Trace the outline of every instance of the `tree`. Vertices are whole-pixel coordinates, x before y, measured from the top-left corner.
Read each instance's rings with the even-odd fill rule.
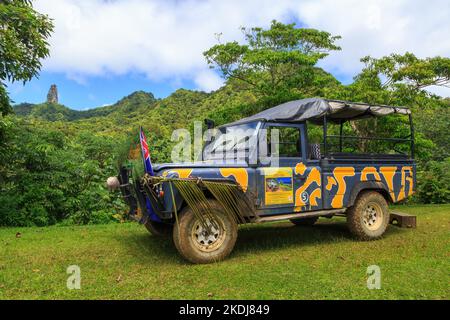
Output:
[[[223,77],[244,84],[246,88],[253,90],[260,97],[274,97],[282,95],[287,96],[294,90],[306,90],[312,83],[314,78],[318,73],[314,66],[331,51],[341,49],[335,43],[341,36],[333,36],[329,33],[313,29],[296,28],[294,23],[290,24],[284,24],[273,20],[269,30],[257,27],[251,28],[241,28],[247,44],[241,44],[236,41],[216,45],[203,53],[210,67],[218,69]]]
[[[26,82],[37,76],[41,66],[40,60],[49,55],[49,46],[47,40],[53,30],[53,26],[52,22],[48,16],[38,13],[33,9],[31,0],[2,0],[0,3],[0,114],[5,115],[11,111],[10,101],[7,95],[5,81],[13,82],[18,81]]]
[[[413,54],[408,52],[403,55],[397,54],[392,54],[378,59],[367,56],[361,59],[365,65],[362,71],[355,79],[352,89],[356,89],[359,85],[361,87],[356,91],[383,91],[382,103],[404,104],[409,105],[414,104],[423,97],[432,95],[426,89],[432,86],[439,86],[450,87],[450,58],[437,56],[423,59],[418,58]]]
[[[408,52],[404,55],[394,54],[377,59],[368,56],[361,59],[365,64],[364,71],[373,73],[384,76],[386,79],[382,85],[385,89],[401,82],[409,86],[413,89],[420,90],[432,85],[441,86],[449,86],[450,82],[450,58],[442,57],[435,57],[423,59],[419,59],[413,54]]]
[[[447,137],[449,118],[448,106],[443,99],[426,90],[431,86],[450,86],[450,58],[437,56],[423,59],[417,58],[413,53],[405,53],[404,55],[394,54],[376,59],[369,56],[360,59],[364,64],[364,68],[355,78],[353,83],[347,86],[343,86],[326,89],[325,95],[329,98],[378,104],[384,104],[410,107],[413,111],[416,130],[416,149],[419,161],[425,163],[430,160],[437,160],[441,161],[449,156]],[[386,132],[392,133],[399,124],[395,122],[388,127],[389,118],[380,118],[362,122],[356,122],[351,125],[356,134],[363,136],[379,136]],[[359,141],[360,146],[367,145],[367,141]]]

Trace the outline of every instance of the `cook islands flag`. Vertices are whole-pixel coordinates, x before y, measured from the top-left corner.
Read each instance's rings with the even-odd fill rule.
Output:
[[[142,157],[144,162],[144,166],[145,172],[153,176],[154,174],[150,158],[150,155],[147,141],[142,127],[140,127],[140,141],[141,145]]]
[[[143,160],[144,164],[144,169],[146,173],[153,176],[155,174],[154,173],[151,162],[149,150],[147,141],[142,127],[140,127],[140,139],[142,155]],[[146,198],[146,205],[149,216],[150,219],[154,221],[160,222],[161,220],[160,219],[155,213],[148,198]]]

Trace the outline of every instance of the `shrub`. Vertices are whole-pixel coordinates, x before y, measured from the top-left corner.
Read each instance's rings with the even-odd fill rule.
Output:
[[[450,192],[449,188],[450,184],[450,158],[446,158],[443,162],[432,161],[428,162],[423,170],[417,173],[417,184],[418,182],[416,200],[422,203],[431,203],[435,204],[448,203],[450,202]]]

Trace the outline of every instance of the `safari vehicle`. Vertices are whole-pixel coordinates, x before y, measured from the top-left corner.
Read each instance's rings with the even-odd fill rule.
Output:
[[[346,216],[349,231],[359,240],[372,240],[380,238],[384,234],[392,216],[389,211],[388,204],[398,202],[412,195],[415,189],[414,134],[411,112],[408,108],[312,98],[288,102],[236,122],[218,127],[218,135],[205,145],[201,161],[190,163],[155,164],[139,181],[131,181],[128,168],[123,168],[119,176],[121,190],[134,215],[139,206],[145,217],[143,223],[153,235],[172,235],[175,246],[183,257],[194,263],[209,263],[224,259],[231,253],[238,237],[238,225],[243,224],[289,220],[296,225],[311,226],[321,217]],[[371,137],[348,134],[358,129],[355,122],[368,121],[367,132],[378,126],[377,136]],[[407,127],[404,131],[387,132],[382,130],[383,123],[380,117],[386,118],[394,116],[394,122]]]

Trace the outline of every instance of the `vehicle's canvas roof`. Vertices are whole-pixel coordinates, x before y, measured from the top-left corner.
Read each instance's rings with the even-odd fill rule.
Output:
[[[327,115],[327,121],[335,122],[339,123],[342,120],[354,120],[371,117],[383,116],[396,113],[405,115],[410,114],[410,110],[404,107],[396,107],[380,105],[373,105],[361,103],[357,103],[335,100],[331,100],[319,98],[310,98],[306,99],[291,101],[263,111],[250,117],[245,118],[233,123],[233,125],[246,122],[260,120],[273,122],[277,121],[292,122],[301,122],[307,120],[322,124],[324,115]]]

